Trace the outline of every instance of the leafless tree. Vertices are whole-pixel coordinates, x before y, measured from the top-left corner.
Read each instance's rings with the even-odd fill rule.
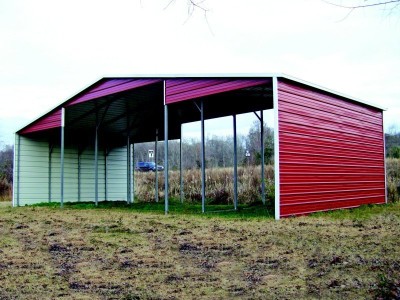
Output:
[[[335,6],[345,9],[348,11],[346,15],[343,19],[346,19],[350,14],[356,10],[376,7],[380,7],[390,14],[394,12],[396,10],[400,8],[400,0],[391,0],[387,1],[375,0],[363,0],[347,1],[321,0],[329,4]],[[354,4],[349,4],[352,3]]]

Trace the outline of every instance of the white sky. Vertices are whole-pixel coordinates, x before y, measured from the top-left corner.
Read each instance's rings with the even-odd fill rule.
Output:
[[[346,10],[329,5],[320,0],[285,0],[277,1],[255,0],[208,0],[204,3],[210,10],[206,21],[201,12],[195,12],[188,20],[186,0],[176,0],[168,9],[164,9],[169,0],[152,1],[148,0],[67,0],[0,0],[0,142],[13,144],[13,133],[31,121],[104,76],[169,73],[223,73],[282,72],[388,108],[385,114],[385,127],[399,126],[400,108],[400,8],[390,14],[380,7],[355,11],[343,21],[339,21],[348,14]],[[206,124],[210,134],[227,132],[231,126],[231,121],[227,120],[226,126],[224,122]]]

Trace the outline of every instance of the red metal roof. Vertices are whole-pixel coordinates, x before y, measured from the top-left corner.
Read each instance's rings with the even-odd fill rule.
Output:
[[[270,82],[270,79],[234,79],[230,78],[224,79],[203,79],[203,80],[195,78],[196,79],[170,79],[166,80],[166,104],[169,104],[190,99],[194,99],[211,95],[260,85]]]

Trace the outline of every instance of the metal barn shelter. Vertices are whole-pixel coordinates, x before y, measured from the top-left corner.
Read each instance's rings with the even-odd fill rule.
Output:
[[[260,112],[256,115],[262,121],[262,110],[274,109],[275,218],[334,209],[355,207],[365,204],[386,202],[386,186],[383,117],[383,109],[321,87],[281,74],[263,74],[259,75],[163,76],[140,76],[117,78],[103,78],[20,130],[16,133],[15,148],[13,206],[50,201],[54,202],[81,201],[124,200],[130,203],[134,201],[132,152],[134,143],[163,140],[165,144],[165,190],[168,191],[168,139],[180,139],[182,123],[202,121],[202,195],[204,212],[205,185],[204,120],[226,116],[233,116],[234,145],[236,145],[236,115],[249,112]],[[234,170],[235,208],[237,204],[237,163]],[[168,193],[165,193],[165,209],[168,213]],[[234,153],[237,162],[236,147]]]

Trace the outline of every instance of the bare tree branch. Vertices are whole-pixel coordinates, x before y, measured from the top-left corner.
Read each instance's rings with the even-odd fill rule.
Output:
[[[400,1],[400,0],[385,1],[381,2],[381,1],[374,3],[369,4],[355,5],[351,6],[343,5],[335,3],[328,1],[322,0],[326,3],[335,6],[352,10],[360,8],[364,8],[376,6],[383,6],[389,4],[397,3],[394,8],[395,8],[399,5]]]

